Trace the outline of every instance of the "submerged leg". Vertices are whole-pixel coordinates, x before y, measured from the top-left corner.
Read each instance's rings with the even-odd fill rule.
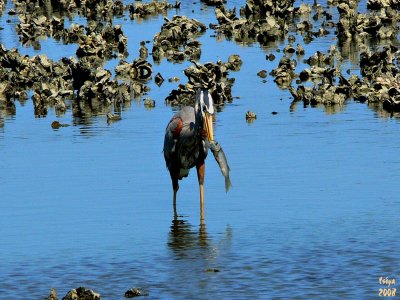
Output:
[[[196,167],[197,171],[198,180],[199,184],[200,196],[200,221],[203,222],[204,222],[204,182],[205,168],[205,164],[203,160],[202,162],[198,163]]]

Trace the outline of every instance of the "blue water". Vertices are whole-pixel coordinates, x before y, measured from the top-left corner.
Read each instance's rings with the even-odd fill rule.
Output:
[[[278,88],[269,75],[265,83],[255,74],[262,69],[271,70],[276,67],[282,54],[258,45],[246,46],[209,37],[213,32],[209,30],[200,39],[203,44],[201,62],[224,60],[231,54],[239,54],[244,62],[241,71],[229,74],[236,79],[233,89],[234,102],[226,105],[216,116],[215,135],[228,157],[233,187],[225,194],[223,178],[212,156],[208,157],[206,165],[205,200],[206,216],[205,225],[200,225],[197,178],[194,171],[182,182],[178,195],[178,219],[174,220],[171,183],[162,154],[164,129],[175,110],[164,104],[164,99],[177,84],[166,81],[159,89],[153,82],[148,96],[156,101],[156,108],[149,110],[143,107],[141,99],[135,100],[121,112],[122,120],[108,125],[104,113],[82,120],[74,118],[70,110],[59,118],[51,108],[46,118],[34,118],[32,100],[16,104],[16,116],[0,115],[0,299],[44,299],[53,286],[61,299],[71,288],[86,286],[100,293],[103,299],[124,299],[124,292],[133,286],[147,290],[151,299],[378,299],[380,276],[399,279],[400,261],[399,187],[400,147],[398,142],[399,120],[367,105],[350,101],[340,108],[304,108],[300,102],[293,112],[289,108],[292,100],[289,92]],[[139,40],[150,40],[164,21],[156,17],[139,24],[126,19],[120,21],[133,29],[128,31],[130,60],[138,56]],[[54,59],[75,54],[70,48],[46,39],[40,51],[21,47],[32,55],[44,52]],[[177,76],[185,83],[183,71],[190,63],[174,64],[164,61],[159,65],[153,64],[154,75],[159,72],[166,78]],[[201,4],[183,6],[180,13],[196,17],[207,24],[214,19],[211,8],[200,11]],[[317,51],[328,51],[332,36],[307,45],[305,58]],[[248,109],[257,112],[257,119],[249,125],[244,118]],[[14,36],[0,32],[7,48],[13,47]],[[55,120],[72,125],[55,130],[49,125]],[[271,62],[264,58],[273,52],[278,58]],[[10,16],[3,14],[1,27],[10,26],[2,22]],[[282,49],[287,43],[283,42],[276,46]],[[107,64],[111,67],[119,61],[112,61]]]

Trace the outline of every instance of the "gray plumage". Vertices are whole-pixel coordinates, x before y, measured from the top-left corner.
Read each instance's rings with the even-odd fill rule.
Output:
[[[167,126],[165,136],[163,150],[167,168],[170,170],[174,168],[179,168],[179,179],[181,179],[188,176],[190,169],[196,165],[198,159],[205,159],[208,153],[206,144],[206,140],[202,137],[203,125],[202,120],[196,116],[195,108],[186,106],[182,108],[179,112],[175,114]]]

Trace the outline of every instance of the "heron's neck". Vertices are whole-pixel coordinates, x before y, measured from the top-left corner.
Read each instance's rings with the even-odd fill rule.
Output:
[[[196,103],[195,106],[195,116],[196,126],[199,127],[203,127],[204,120],[199,103]]]

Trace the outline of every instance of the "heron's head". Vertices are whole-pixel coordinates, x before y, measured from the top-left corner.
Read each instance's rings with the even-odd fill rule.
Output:
[[[200,88],[196,93],[196,107],[198,112],[202,114],[202,118],[204,121],[204,127],[206,131],[209,141],[213,140],[213,131],[212,116],[214,113],[214,105],[212,97],[208,90],[203,88]]]

